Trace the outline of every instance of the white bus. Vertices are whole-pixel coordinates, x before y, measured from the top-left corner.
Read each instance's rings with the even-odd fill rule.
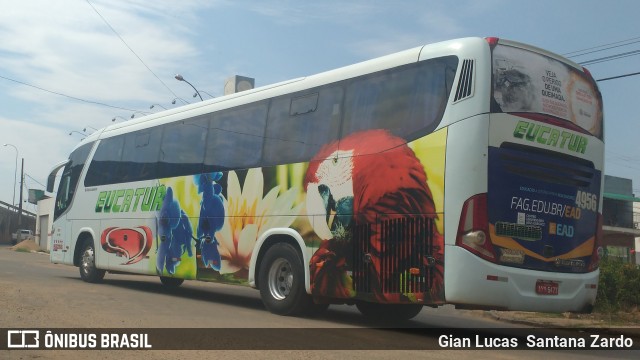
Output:
[[[50,261],[77,266],[84,281],[99,282],[108,271],[159,276],[163,284],[176,287],[186,279],[247,285],[259,289],[265,306],[275,314],[290,315],[317,313],[331,304],[355,304],[364,315],[406,320],[418,314],[422,307],[450,303],[461,307],[559,312],[590,310],[597,294],[603,160],[602,99],[594,80],[586,70],[562,57],[531,46],[495,38],[467,38],[428,45],[335,70],[177,108],[106,127],[86,138],[50,173],[48,191],[52,192],[58,170],[64,167],[57,191]]]

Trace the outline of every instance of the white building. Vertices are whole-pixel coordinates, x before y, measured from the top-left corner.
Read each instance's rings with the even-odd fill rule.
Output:
[[[46,197],[37,202],[37,215],[35,237],[36,242],[42,250],[50,250],[51,239],[54,214],[54,210],[55,198]]]

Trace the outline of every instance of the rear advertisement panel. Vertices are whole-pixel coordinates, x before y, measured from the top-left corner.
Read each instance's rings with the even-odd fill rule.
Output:
[[[567,157],[548,156],[544,153],[533,153],[518,146],[489,147],[489,215],[491,239],[496,249],[499,262],[505,265],[548,271],[581,273],[588,271],[595,240],[601,180],[601,172],[585,162],[574,161]]]
[[[580,70],[540,53],[517,47],[498,44],[493,50],[493,89],[489,155],[489,214],[491,241],[495,246],[499,262],[505,265],[546,271],[578,273],[588,272],[595,243],[602,175],[602,103],[601,96],[594,81]],[[558,284],[541,281],[535,286],[538,294],[557,295]]]
[[[556,60],[543,55],[526,50],[510,46],[498,45],[493,49],[493,107],[492,112],[525,112],[545,114],[569,121],[579,127],[602,140],[602,101],[600,93],[592,79],[576,69]]]

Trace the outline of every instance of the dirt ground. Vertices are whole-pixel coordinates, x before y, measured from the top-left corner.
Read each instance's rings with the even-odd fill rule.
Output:
[[[10,280],[14,270],[16,274],[30,265],[23,263],[0,278],[0,302],[6,305],[0,313],[0,323],[11,324],[20,324],[25,327],[37,327],[47,323],[53,315],[50,310],[70,308],[81,308],[81,299],[71,304],[62,302],[64,292],[83,290],[89,296],[95,296],[96,290],[78,280],[76,284],[70,282],[72,288],[61,288],[53,283],[42,283],[37,292],[29,292],[26,288],[16,287]],[[517,323],[542,327],[599,328],[619,328],[624,327],[634,334],[640,334],[640,313],[636,311],[626,314],[607,315],[603,314],[578,315],[572,314],[552,314],[525,312],[511,312],[467,310],[465,312],[473,316],[490,318],[508,323]],[[216,357],[222,357],[226,359],[265,358],[275,359],[292,358],[319,359],[341,359],[347,357],[353,359],[383,359],[405,357],[414,358],[449,359],[452,353],[448,350],[444,351],[259,351],[230,351],[216,351]],[[211,351],[198,350],[180,351],[84,351],[80,350],[40,351],[15,351],[0,352],[0,358],[15,359],[81,359],[85,358],[102,359],[179,359],[200,358],[211,355]],[[57,317],[56,326],[73,328],[81,324],[88,326],[111,327],[136,327],[136,321],[118,323],[128,316],[114,316],[109,312],[93,312],[90,320],[85,312],[68,310],[63,318]],[[496,358],[507,359],[531,359],[540,357],[534,351],[516,352],[483,352],[484,357],[478,356],[476,351],[456,351],[455,356],[461,359]],[[19,252],[33,252],[33,257],[44,257],[48,255],[40,252],[36,243],[28,240],[13,246],[11,250]],[[57,265],[45,263],[44,268],[54,270]],[[43,301],[46,297],[46,307],[43,311]],[[115,300],[107,296],[106,302]],[[241,310],[249,313],[250,308]]]
[[[583,314],[565,313],[559,314],[528,312],[511,311],[489,311],[485,312],[485,316],[490,316],[501,321],[531,325],[539,327],[556,327],[579,328],[625,328],[627,331],[640,334],[640,311],[636,310],[629,312],[624,312],[608,314],[595,312],[590,314]]]
[[[529,312],[515,311],[477,311],[469,310],[468,313],[476,316],[487,317],[502,321],[542,327],[559,327],[582,328],[627,328],[631,331],[636,331],[640,335],[640,309],[634,309],[633,311],[617,313],[600,313],[596,312],[589,314],[584,314],[566,313],[560,314]],[[39,247],[32,239],[27,239],[10,248],[9,250],[25,252],[39,252],[43,251]]]
[[[37,252],[41,251],[40,247],[37,245],[33,239],[27,239],[11,247],[10,246],[10,250],[18,251],[33,252]]]

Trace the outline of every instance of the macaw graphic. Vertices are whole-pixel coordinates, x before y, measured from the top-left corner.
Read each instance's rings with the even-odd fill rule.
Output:
[[[151,247],[151,240],[152,238],[151,229],[145,226],[140,226],[133,228],[129,228],[111,227],[104,230],[101,237],[101,246],[106,252],[113,253],[120,257],[125,257],[126,261],[121,265],[128,265],[136,263],[144,259]]]
[[[430,228],[432,243],[430,257],[410,252],[402,254],[388,252],[395,244],[383,243],[379,224],[385,221],[402,217],[420,216],[432,220],[436,218],[436,210],[423,166],[404,140],[384,130],[368,130],[352,134],[338,141],[325,145],[316,155],[309,165],[305,179],[305,188],[307,192],[307,212],[315,232],[323,241],[311,260],[311,278],[313,291],[317,296],[344,297],[355,297],[350,275],[353,265],[353,230],[364,226],[370,228],[366,240],[369,251],[367,258],[367,278],[372,280],[371,291],[379,301],[400,301],[400,293],[383,293],[382,285],[377,279],[381,278],[381,260],[387,256],[397,258],[385,271],[386,275],[399,279],[406,275],[400,265],[410,258],[428,267],[431,278],[431,297],[437,299],[443,297],[443,239],[434,226]],[[405,236],[400,236],[394,242],[411,241]],[[319,220],[318,214],[324,214],[324,222]]]
[[[168,186],[158,218],[158,228],[159,244],[157,247],[157,254],[156,269],[158,274],[162,274],[165,267],[169,274],[173,275],[180,264],[182,255],[187,252],[189,257],[194,256],[190,245],[193,239],[193,235],[190,222],[186,214],[180,207],[178,201],[174,200],[173,191],[171,187]]]
[[[205,267],[209,267],[214,270],[220,271],[221,262],[221,258],[218,247],[219,243],[214,234],[223,227],[225,212],[221,193],[222,189],[221,185],[217,183],[222,177],[222,172],[213,172],[215,173],[195,175],[194,180],[198,188],[198,193],[202,194],[199,220],[197,230],[197,239],[200,247],[201,257],[203,263]]]

